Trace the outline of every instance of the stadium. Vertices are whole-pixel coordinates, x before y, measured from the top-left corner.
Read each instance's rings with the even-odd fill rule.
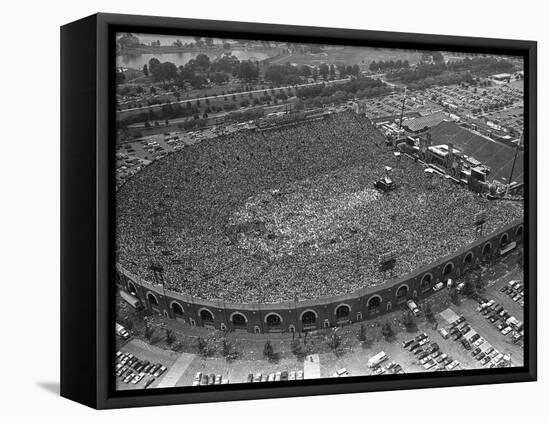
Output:
[[[186,148],[148,166],[126,182],[117,192],[117,276],[122,291],[136,296],[150,309],[192,325],[253,332],[310,330],[356,321],[398,307],[410,298],[422,298],[430,294],[437,283],[463,274],[468,268],[503,253],[523,239],[523,203],[508,201],[492,201],[445,177],[427,177],[424,166],[408,154],[397,155],[367,118],[348,111],[261,130],[248,130],[207,140]],[[390,275],[380,269],[381,257],[395,257],[395,265]],[[482,234],[476,231],[474,220],[482,211],[487,218]],[[376,189],[376,181],[391,180],[392,190]]]

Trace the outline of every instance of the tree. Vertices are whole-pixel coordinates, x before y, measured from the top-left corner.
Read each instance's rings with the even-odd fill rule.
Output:
[[[209,56],[205,54],[198,54],[195,59],[192,60],[192,66],[201,68],[205,70],[209,68],[211,64]]]
[[[415,324],[414,319],[414,317],[411,311],[407,311],[409,312],[405,312],[402,317],[402,321],[406,328],[409,329],[413,328]]]
[[[304,354],[303,349],[301,343],[299,339],[292,339],[290,347],[291,347],[291,351],[294,355],[298,357],[302,357]]]
[[[143,73],[146,77],[149,76],[149,73],[147,64],[144,64],[143,67]]]
[[[327,77],[329,72],[329,68],[327,64],[324,63],[319,66],[319,73],[325,80]]]
[[[144,324],[145,328],[144,333],[145,338],[150,341],[155,331],[154,327],[151,324],[147,318],[144,318]]]
[[[208,344],[206,340],[204,338],[200,337],[198,337],[197,340],[197,350],[199,354],[199,355],[204,356],[208,355],[208,347],[207,349]]]
[[[226,338],[223,338],[222,341],[222,355],[225,357],[229,356],[231,352],[232,348],[232,347],[231,343],[226,340]]]
[[[148,71],[152,73],[154,73],[154,69],[158,66],[159,66],[161,62],[156,58],[151,58],[148,63]]]
[[[250,61],[244,61],[239,64],[237,76],[241,79],[247,82],[258,78],[259,74],[258,68]]]
[[[458,305],[460,302],[460,297],[457,289],[453,286],[449,292],[449,299],[453,304]]]
[[[473,277],[474,281],[475,291],[476,289],[477,293],[481,293],[485,292],[486,284],[486,283],[482,276],[481,271],[482,270],[476,270]]]
[[[166,328],[165,331],[165,339],[167,344],[170,345],[175,341],[175,336],[172,330],[168,328]]]
[[[387,340],[391,339],[393,337],[394,333],[393,327],[389,321],[386,321],[382,326],[381,332],[383,337]]]
[[[424,306],[424,314],[427,320],[431,322],[434,320],[434,313],[431,306],[431,303],[427,302]]]
[[[359,341],[364,342],[365,342],[367,338],[366,333],[366,329],[363,323],[362,325],[361,323],[359,331],[358,336]]]
[[[270,360],[272,360],[274,356],[274,350],[270,340],[267,340],[264,345],[263,354],[264,357]]]
[[[464,282],[464,286],[462,292],[465,295],[469,297],[475,297],[477,293],[476,285],[475,284],[473,280],[469,279],[468,279]]]

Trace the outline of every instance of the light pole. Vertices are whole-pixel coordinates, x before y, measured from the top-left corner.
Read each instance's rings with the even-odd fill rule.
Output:
[[[165,284],[164,277],[164,269],[162,266],[152,263],[149,269],[153,271],[155,281],[158,286],[159,282],[160,279],[160,282],[161,286],[162,284],[163,291],[163,295],[165,303],[166,312],[169,313],[169,308],[167,299],[166,294]]]

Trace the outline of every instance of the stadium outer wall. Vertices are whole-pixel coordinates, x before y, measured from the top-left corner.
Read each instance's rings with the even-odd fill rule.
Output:
[[[522,243],[524,227],[523,220],[517,220],[488,235],[481,237],[471,244],[454,253],[426,265],[402,277],[390,280],[378,285],[364,288],[349,294],[295,302],[285,302],[269,304],[236,304],[223,301],[214,301],[202,299],[164,289],[160,286],[151,284],[130,273],[117,264],[117,283],[120,289],[137,297],[148,310],[194,326],[203,326],[213,329],[259,333],[303,331],[320,329],[364,320],[395,309],[404,308],[407,299],[422,300],[434,293],[433,287],[440,282],[459,277],[480,262],[493,260],[499,256],[503,247],[514,242],[518,245]]]

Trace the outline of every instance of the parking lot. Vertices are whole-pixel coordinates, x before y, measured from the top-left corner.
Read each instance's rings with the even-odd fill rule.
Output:
[[[342,337],[344,348],[339,352],[330,350],[326,344],[327,334],[309,335],[308,342],[319,352],[310,356],[298,358],[288,351],[289,338],[282,337],[271,340],[276,351],[281,353],[278,359],[271,361],[262,358],[261,350],[266,339],[247,336],[231,341],[237,343],[241,352],[241,358],[230,361],[221,356],[205,357],[190,353],[178,353],[148,344],[138,339],[133,339],[120,347],[121,353],[131,353],[141,361],[163,366],[167,369],[152,381],[148,387],[177,386],[189,386],[204,383],[204,376],[208,376],[207,383],[246,383],[251,376],[265,382],[281,378],[296,378],[300,373],[305,379],[315,377],[327,378],[348,376],[422,372],[448,369],[449,364],[455,369],[479,369],[500,366],[523,366],[523,348],[521,342],[514,342],[513,335],[516,330],[503,334],[498,326],[512,317],[520,323],[525,319],[520,301],[513,301],[519,291],[503,292],[505,286],[520,286],[523,282],[523,271],[514,265],[516,259],[512,256],[505,260],[497,263],[483,272],[488,284],[479,301],[462,296],[459,306],[448,302],[443,290],[430,297],[435,319],[429,322],[423,315],[422,309],[426,302],[419,302],[420,314],[415,320],[414,327],[408,330],[402,324],[403,309],[363,323],[368,340],[362,343],[357,340],[359,324],[346,326],[338,330]],[[124,377],[117,378],[117,388],[122,389],[142,389],[152,375],[146,373],[141,380],[134,384],[130,378],[125,384]],[[381,323],[390,321],[396,333],[389,341],[381,335]],[[383,352],[385,357],[378,366],[369,367],[369,360]],[[507,312],[496,325],[487,318],[502,311]],[[491,313],[482,314],[482,303],[491,304]],[[423,342],[420,346],[410,350],[415,342]],[[449,336],[442,336],[442,328],[448,332]],[[420,337],[427,338],[425,342],[414,340]],[[197,383],[196,374],[201,372],[201,378]]]

